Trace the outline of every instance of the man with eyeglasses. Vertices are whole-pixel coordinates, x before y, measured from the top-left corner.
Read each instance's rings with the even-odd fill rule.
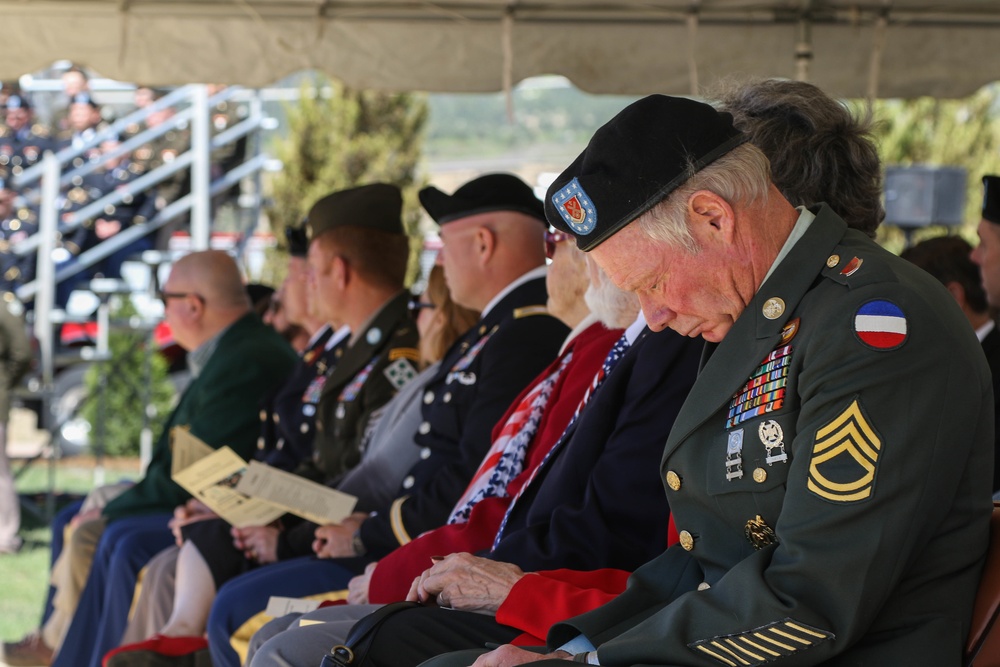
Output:
[[[53,569],[53,612],[39,629],[15,644],[4,644],[3,660],[9,665],[49,664],[59,649],[82,596],[99,605],[106,577],[127,575],[106,570],[117,549],[129,550],[137,558],[148,558],[172,542],[167,525],[172,509],[188,500],[189,495],[171,480],[170,430],[183,427],[213,447],[227,445],[246,459],[252,454],[258,433],[257,406],[261,398],[289,374],[297,359],[292,349],[271,329],[267,327],[252,313],[236,263],[224,252],[210,251],[189,254],[176,262],[162,290],[166,317],[176,341],[188,351],[188,364],[193,378],[161,432],[144,477],[102,506],[79,513],[71,521],[75,529]]]

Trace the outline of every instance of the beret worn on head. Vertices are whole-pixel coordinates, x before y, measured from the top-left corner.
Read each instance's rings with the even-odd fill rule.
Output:
[[[365,228],[395,234],[405,234],[401,220],[402,204],[402,194],[397,186],[384,183],[376,183],[334,192],[319,200],[310,210],[307,218],[308,230],[312,239],[325,232],[338,227],[349,226]]]
[[[484,175],[466,183],[450,196],[431,185],[420,191],[419,198],[422,205],[431,217],[440,225],[465,217],[495,211],[510,211],[522,213],[535,218],[547,225],[543,206],[529,186],[519,178],[511,174],[496,173]]]
[[[660,202],[691,176],[690,167],[698,171],[734,148],[747,141],[747,137],[734,128],[731,115],[706,104],[683,98],[653,95],[632,103],[596,132],[583,152],[549,187],[545,201],[545,210],[550,225],[574,235],[581,250],[589,251]]]
[[[984,193],[982,207],[982,218],[988,221],[996,224],[1000,224],[1000,176],[992,175],[987,175],[983,177]]]
[[[309,239],[307,231],[307,220],[303,220],[302,224],[298,226],[292,226],[290,225],[285,228],[285,235],[288,246],[288,251],[291,256],[296,257],[306,257],[308,253]]]

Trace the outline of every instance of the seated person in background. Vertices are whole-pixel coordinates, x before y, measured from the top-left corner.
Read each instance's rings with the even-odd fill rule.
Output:
[[[40,161],[45,151],[54,149],[54,144],[44,126],[36,124],[31,103],[28,97],[20,93],[9,95],[4,105],[6,110],[5,123],[6,127],[0,126],[0,178],[16,177],[25,170]]]
[[[424,382],[438,371],[438,362],[450,345],[476,321],[476,313],[456,305],[450,300],[441,267],[435,266],[430,273],[425,294],[411,301],[411,310],[420,333],[420,354],[423,365],[430,364],[388,404],[373,432],[360,464],[347,473],[337,486],[339,490],[356,495],[364,507],[388,502],[407,469],[417,458],[418,451],[411,438],[420,422]],[[173,654],[182,662],[191,660],[190,653],[207,645],[199,636],[192,637],[191,619],[206,616],[209,609],[197,605],[205,599],[194,594],[197,590],[175,592],[176,550],[171,558],[157,558],[156,570],[148,573],[122,648],[112,651],[104,661],[109,665],[127,665],[155,653],[163,661],[162,654]],[[265,546],[254,536],[252,547],[258,554],[256,563],[268,563],[279,557],[273,546]],[[191,577],[183,577],[178,570],[176,580],[191,583]],[[179,636],[171,634],[171,628],[181,628]],[[149,641],[138,641],[151,636]]]
[[[957,236],[944,236],[925,240],[901,253],[901,257],[922,268],[943,284],[958,304],[980,341],[992,374],[994,391],[996,455],[994,459],[993,490],[995,498],[1000,490],[1000,332],[991,316],[979,269],[970,258],[973,249],[969,243]],[[1000,219],[1000,192],[989,192],[984,199],[984,217],[991,213]],[[1000,189],[1000,178],[987,176],[984,180],[996,179],[992,184],[994,188]],[[992,206],[998,207],[993,212],[986,210]],[[991,194],[997,201],[991,201]]]
[[[15,292],[18,288],[34,279],[37,253],[31,252],[20,256],[13,251],[13,246],[35,233],[38,227],[37,213],[28,207],[17,208],[15,204],[16,194],[7,180],[0,178],[0,293]]]
[[[52,580],[56,590],[53,611],[40,629],[14,644],[4,643],[3,659],[10,665],[49,664],[60,646],[86,586],[98,597],[104,585],[104,558],[130,534],[150,536],[140,541],[152,555],[170,543],[166,525],[172,509],[187,500],[188,494],[171,480],[170,429],[181,425],[213,447],[227,445],[248,459],[254,449],[258,430],[257,405],[265,393],[284,380],[295,366],[295,354],[281,338],[251,313],[236,262],[222,251],[196,252],[177,260],[161,293],[165,303],[165,316],[178,343],[191,353],[187,356],[193,378],[161,432],[144,477],[112,500],[74,518],[75,529],[53,569]]]

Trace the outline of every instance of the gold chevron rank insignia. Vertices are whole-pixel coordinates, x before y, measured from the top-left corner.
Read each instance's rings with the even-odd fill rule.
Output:
[[[866,418],[856,398],[850,406],[828,424],[817,431],[810,461],[807,488],[816,495],[831,502],[846,503],[866,500],[872,493],[882,441]]]
[[[834,634],[791,619],[787,618],[751,630],[731,635],[722,635],[688,644],[689,648],[707,657],[714,659],[716,663],[730,667],[758,666],[785,657],[791,656],[817,645],[827,640],[835,638]]]

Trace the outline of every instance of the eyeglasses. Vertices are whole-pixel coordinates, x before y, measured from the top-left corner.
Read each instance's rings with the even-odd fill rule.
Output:
[[[557,244],[567,241],[573,240],[573,236],[565,232],[559,231],[546,230],[544,234],[545,253],[547,258],[551,260],[554,256]]]
[[[436,305],[430,302],[422,302],[417,298],[413,298],[408,303],[408,309],[410,314],[413,319],[417,319],[421,311],[426,308],[436,308]]]
[[[200,301],[204,302],[205,301],[204,297],[197,293],[193,292],[168,292],[160,290],[158,293],[158,298],[166,305],[169,299],[174,298],[185,298],[189,296],[193,296]]]

